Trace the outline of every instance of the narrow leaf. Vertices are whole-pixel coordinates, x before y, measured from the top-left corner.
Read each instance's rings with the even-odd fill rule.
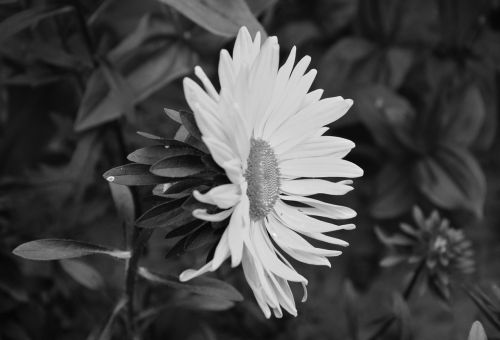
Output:
[[[215,34],[223,36],[231,37],[235,36],[241,26],[246,26],[253,37],[259,30],[265,39],[266,35],[265,31],[250,10],[244,0],[233,0],[229,1],[221,0],[185,0],[181,1],[169,0],[159,0],[162,2],[174,8],[190,19],[209,31]]]
[[[127,186],[115,184],[110,182],[109,185],[115,206],[120,217],[124,223],[128,226],[132,226],[135,220],[135,207],[133,198],[131,190]]]
[[[199,156],[193,155],[184,155],[180,156],[177,156],[164,159],[152,165],[150,169],[151,173],[160,176],[175,178],[192,176],[198,174],[204,170],[205,170],[205,165],[201,160]]]
[[[234,287],[222,281],[208,277],[199,277],[187,282],[179,282],[177,277],[170,275],[153,272],[143,267],[140,267],[138,273],[139,275],[149,281],[159,284],[165,285],[171,288],[182,290],[195,294],[214,297],[231,301],[242,301],[243,297]]]
[[[28,259],[35,260],[56,260],[74,258],[95,254],[103,254],[118,258],[125,259],[130,258],[130,252],[126,251],[116,250],[111,249],[101,246],[79,241],[62,239],[40,239],[22,244],[13,250],[13,253],[18,256]]]
[[[75,281],[88,288],[94,290],[98,290],[104,286],[104,281],[100,273],[88,264],[79,260],[71,259],[66,259],[60,261],[61,266],[67,274],[71,276]]]
[[[146,185],[150,185],[170,182],[174,180],[169,178],[156,176],[149,172],[149,165],[137,164],[133,163],[120,166],[109,170],[104,173],[103,177],[108,181],[116,184],[132,186]]]

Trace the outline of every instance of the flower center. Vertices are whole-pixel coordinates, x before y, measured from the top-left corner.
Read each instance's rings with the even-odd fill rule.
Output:
[[[249,198],[250,206],[250,216],[252,220],[256,221],[265,217],[272,209],[278,197],[279,193],[280,182],[279,178],[280,174],[276,156],[270,145],[264,140],[252,138],[250,151],[247,162],[247,168],[245,173],[245,177],[248,185],[247,190],[247,194]]]

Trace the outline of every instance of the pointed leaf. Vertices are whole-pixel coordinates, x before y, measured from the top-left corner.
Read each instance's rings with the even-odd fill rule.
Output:
[[[4,44],[5,40],[25,29],[47,18],[57,15],[69,12],[72,10],[72,6],[66,6],[58,8],[51,6],[40,6],[27,9],[17,13],[7,18],[0,23],[0,44]]]
[[[243,301],[243,296],[234,287],[222,281],[208,277],[199,277],[187,282],[180,282],[177,277],[170,275],[153,272],[143,267],[140,267],[138,273],[140,276],[154,283],[165,285],[171,288],[182,290],[200,295],[208,296],[231,301]]]
[[[151,173],[160,176],[175,178],[192,176],[200,173],[205,170],[205,166],[198,155],[182,155],[164,159],[152,165],[150,169]]]
[[[461,209],[469,211],[475,214],[477,218],[482,218],[486,191],[486,180],[481,168],[475,159],[467,150],[459,148],[447,146],[442,146],[435,154],[433,158],[425,158],[417,164],[416,172],[421,191],[433,202],[441,207],[449,209]]]
[[[95,254],[103,254],[118,258],[125,259],[130,258],[130,252],[110,249],[102,246],[79,241],[63,239],[40,239],[22,244],[13,250],[13,253],[18,256],[28,259],[35,260],[56,260],[74,258]]]
[[[253,37],[259,30],[265,39],[266,35],[265,30],[251,12],[244,0],[233,0],[229,1],[221,0],[185,0],[181,1],[169,0],[159,0],[172,7],[202,27],[215,34],[223,36],[232,37],[236,35],[241,26],[246,26]]]
[[[149,171],[149,166],[147,165],[131,163],[114,168],[107,171],[102,176],[108,181],[116,184],[132,186],[149,185],[165,183],[175,180],[170,178],[156,176]]]
[[[66,259],[60,261],[61,266],[67,274],[68,274],[76,281],[82,285],[90,289],[94,290],[98,290],[104,286],[104,281],[100,273],[88,264],[79,260],[71,259]]]
[[[168,228],[180,226],[194,220],[192,213],[187,211],[182,208],[182,205],[185,199],[181,198],[161,204],[150,209],[137,219],[136,224],[142,228]]]
[[[115,206],[120,217],[124,223],[128,226],[133,226],[135,219],[135,206],[134,201],[131,190],[127,186],[115,184],[110,182],[109,185]]]

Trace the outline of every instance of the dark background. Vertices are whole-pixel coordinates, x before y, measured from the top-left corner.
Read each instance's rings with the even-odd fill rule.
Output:
[[[168,5],[176,1],[45,1],[0,0],[0,339],[97,339],[123,288],[123,265],[109,258],[89,257],[70,263],[25,261],[10,253],[20,243],[44,237],[71,238],[121,248],[125,243],[108,185],[101,175],[110,168],[127,162],[124,156],[148,142],[134,132],[141,130],[172,138],[180,126],[163,113],[163,107],[186,108],[180,80],[200,64],[215,83],[219,49],[231,48],[239,25],[256,25],[256,17],[269,35],[277,35],[283,59],[295,44],[300,56],[309,54],[318,73],[314,88],[325,88],[325,96],[341,95],[355,100],[351,112],[332,126],[332,133],[352,140],[358,145],[348,157],[366,170],[363,178],[355,181],[356,189],[340,201],[358,211],[357,229],[342,235],[352,244],[330,269],[299,266],[309,280],[309,301],[298,304],[299,316],[265,321],[240,271],[223,268],[217,275],[240,289],[246,300],[229,309],[230,305],[212,305],[197,300],[180,307],[173,304],[179,292],[170,288],[150,289],[141,285],[142,310],[165,305],[146,328],[143,339],[367,339],[383,318],[395,314],[398,318],[383,339],[465,339],[473,319],[481,319],[490,338],[499,338],[499,333],[460,287],[460,283],[473,283],[483,288],[500,281],[500,213],[500,144],[497,136],[500,57],[500,1],[408,0],[274,0],[238,0],[229,5],[222,0],[188,1],[206,7],[200,12]],[[452,298],[447,303],[431,291],[415,293],[407,304],[394,303],[395,294],[402,291],[413,268],[410,264],[384,270],[378,264],[385,250],[373,231],[376,224],[391,232],[400,222],[412,223],[410,209],[417,204],[428,214],[436,209],[473,241],[477,272],[452,288]],[[158,230],[150,240],[143,266],[174,275],[193,264],[198,254],[192,251],[180,257],[163,258],[173,244]],[[124,320],[119,315],[104,338],[123,339]],[[148,189],[141,190],[141,206],[148,206]],[[443,151],[452,150],[453,158]]]

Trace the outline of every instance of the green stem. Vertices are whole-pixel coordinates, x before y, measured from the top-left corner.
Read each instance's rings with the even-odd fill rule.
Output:
[[[130,333],[130,339],[135,340],[140,339],[135,323],[135,297],[137,274],[140,258],[147,242],[152,234],[152,229],[143,229],[134,227],[133,231],[132,242],[131,257],[127,263],[127,267],[125,283],[125,293],[127,297],[127,322]]]
[[[417,269],[415,269],[411,278],[403,293],[403,300],[408,301],[411,295],[415,288],[419,278],[425,267],[425,259],[418,264]],[[393,317],[381,324],[381,327],[376,330],[367,340],[376,340],[386,332],[394,322],[397,318]]]

